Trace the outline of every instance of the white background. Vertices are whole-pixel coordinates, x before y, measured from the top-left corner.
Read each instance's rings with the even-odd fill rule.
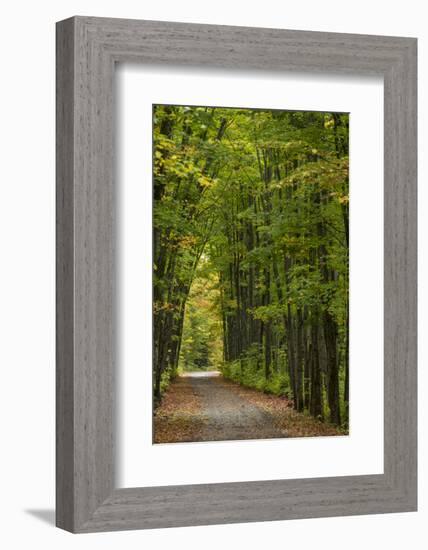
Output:
[[[203,71],[182,68],[177,70],[131,65],[124,65],[117,72],[117,124],[119,211],[119,303],[121,313],[118,320],[119,338],[118,370],[120,375],[118,407],[119,413],[119,463],[117,485],[126,487],[168,485],[383,473],[383,83],[381,78],[367,78],[290,74],[284,75]],[[152,299],[151,222],[152,192],[152,103],[172,103],[196,105],[254,107],[350,112],[350,374],[350,436],[334,437],[216,442],[152,445],[151,320]],[[367,303],[372,311],[367,318]]]
[[[0,38],[2,42],[1,129],[1,165],[0,231],[1,247],[0,346],[2,377],[0,404],[1,440],[1,523],[0,540],[4,548],[83,549],[152,548],[197,549],[282,547],[314,548],[336,550],[384,547],[393,550],[426,545],[427,504],[428,488],[426,467],[420,468],[420,501],[418,513],[219,526],[73,536],[52,528],[54,497],[54,90],[54,22],[73,14],[154,19],[314,30],[414,36],[419,36],[420,98],[419,116],[420,138],[419,171],[420,183],[420,281],[428,279],[426,246],[428,195],[427,185],[428,171],[426,159],[428,131],[427,93],[428,33],[424,3],[417,0],[401,2],[362,0],[356,2],[308,0],[300,3],[266,0],[262,3],[251,3],[246,0],[221,0],[211,3],[195,0],[138,2],[129,0],[84,0],[25,2],[17,0],[3,5]],[[419,464],[428,463],[427,430],[428,403],[425,398],[428,376],[426,369],[421,368],[419,381],[420,407]],[[424,366],[428,359],[425,334],[428,330],[426,285],[420,287],[420,364]]]

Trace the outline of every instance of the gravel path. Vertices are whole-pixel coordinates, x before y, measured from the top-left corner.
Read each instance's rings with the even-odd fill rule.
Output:
[[[186,377],[190,379],[192,389],[200,401],[202,414],[204,418],[204,423],[200,435],[200,441],[282,438],[287,437],[287,433],[275,426],[272,415],[242,397],[232,390],[230,386],[217,371],[208,372],[187,373]]]

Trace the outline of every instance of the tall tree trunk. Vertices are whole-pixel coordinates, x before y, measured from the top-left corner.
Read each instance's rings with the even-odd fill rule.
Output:
[[[310,412],[315,417],[323,418],[321,383],[321,374],[319,358],[319,348],[318,319],[316,315],[316,318],[312,320],[311,329],[311,389]]]
[[[303,368],[304,354],[303,331],[303,316],[300,308],[297,313],[297,344],[296,363],[297,361],[296,370],[296,409],[301,412],[304,408],[303,389]]]
[[[330,421],[336,425],[340,425],[339,381],[339,368],[336,351],[337,349],[337,329],[336,322],[328,311],[324,311],[324,333],[328,362],[328,370],[327,374],[328,378],[328,403],[330,411]]]

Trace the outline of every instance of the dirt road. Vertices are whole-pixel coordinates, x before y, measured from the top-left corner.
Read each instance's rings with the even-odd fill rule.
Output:
[[[193,389],[194,393],[200,401],[200,413],[205,421],[199,435],[201,441],[260,439],[286,437],[287,433],[276,426],[272,415],[247,400],[234,391],[232,385],[215,371],[197,373],[189,373],[187,377]]]
[[[335,436],[343,434],[335,426],[294,410],[290,401],[283,397],[279,397],[244,387],[223,377],[216,371],[209,372],[193,372],[177,377],[170,385],[154,417],[154,443],[160,443],[260,439],[295,437]]]

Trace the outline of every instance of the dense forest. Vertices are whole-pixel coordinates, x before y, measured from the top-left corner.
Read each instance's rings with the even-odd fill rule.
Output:
[[[153,245],[153,379],[155,403],[159,402],[170,380],[181,370],[219,369],[225,377],[261,391],[287,396],[295,409],[347,429],[349,392],[348,335],[348,260],[349,240],[348,217],[348,150],[349,114],[335,113],[155,105],[153,111],[154,166]]]

